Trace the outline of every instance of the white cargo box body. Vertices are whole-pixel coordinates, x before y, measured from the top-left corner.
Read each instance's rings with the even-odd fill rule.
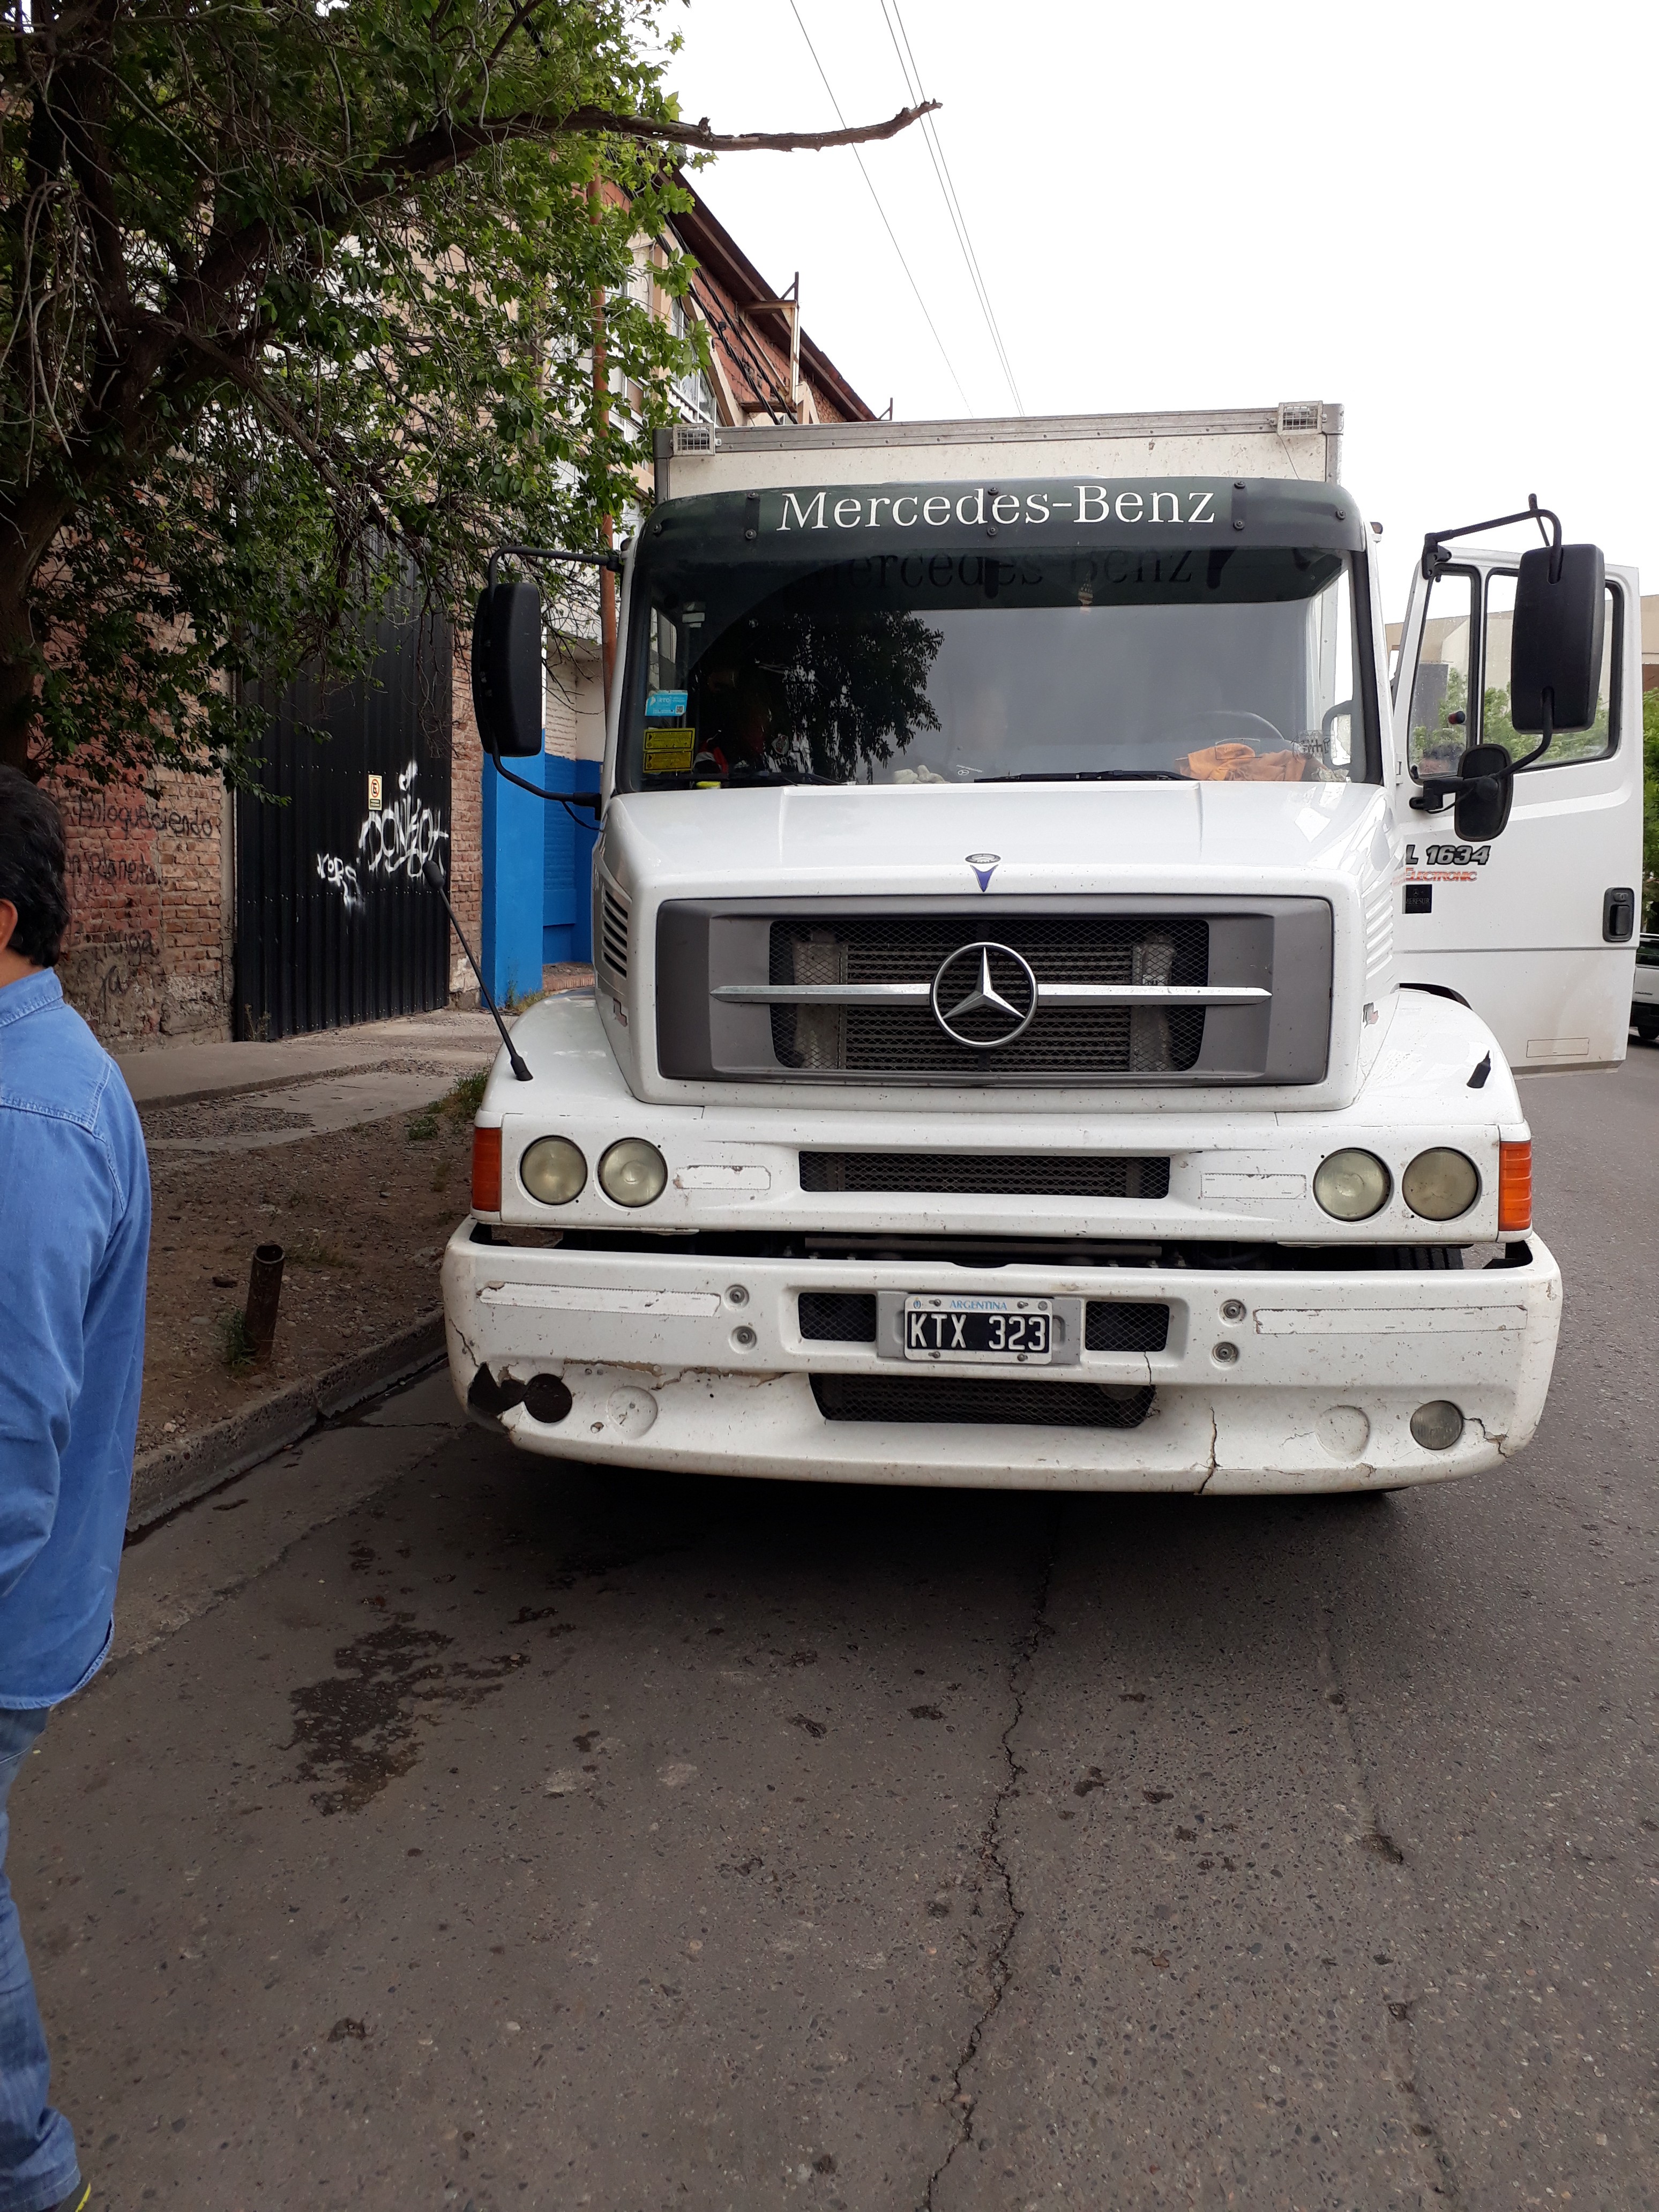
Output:
[[[762,427],[682,426],[656,434],[656,495],[659,501],[712,493],[769,489],[809,477],[814,486],[919,478],[969,481],[994,475],[1105,481],[1157,476],[1262,478],[1336,483],[1340,477],[1343,409],[1315,400],[1270,408],[1040,418]]]
[[[530,1452],[641,1467],[811,1480],[1251,1492],[1393,1487],[1496,1468],[1531,1437],[1546,1398],[1560,1312],[1560,1274],[1526,1211],[1528,1130],[1501,1037],[1509,1007],[1585,971],[1628,1008],[1630,952],[1562,931],[1562,951],[1512,960],[1513,912],[1482,896],[1483,856],[1464,865],[1451,957],[1401,966],[1397,916],[1424,912],[1407,841],[1448,832],[1411,810],[1404,731],[1423,614],[1415,602],[1393,707],[1372,537],[1340,476],[1342,410],[1305,405],[1015,421],[680,428],[656,435],[657,503],[628,555],[595,872],[596,994],[534,1008],[516,1032],[532,1080],[498,1065],[477,1120],[488,1170],[443,1266],[452,1374],[468,1407]],[[1575,865],[1629,879],[1639,690],[1628,570],[1612,571],[1607,744],[1565,775],[1600,778]],[[874,721],[847,672],[860,652],[924,711]],[[1351,1162],[1376,1200],[1355,1211],[1327,1172]],[[747,755],[721,732],[764,695]],[[1520,824],[1555,795],[1531,775]],[[1593,1017],[1589,1059],[1616,1058]],[[1540,909],[1559,892],[1528,860]]]

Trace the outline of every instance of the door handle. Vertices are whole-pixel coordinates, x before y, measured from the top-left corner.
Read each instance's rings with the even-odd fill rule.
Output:
[[[1636,896],[1633,889],[1627,887],[1611,888],[1604,892],[1602,927],[1604,941],[1613,944],[1628,943],[1635,932]]]

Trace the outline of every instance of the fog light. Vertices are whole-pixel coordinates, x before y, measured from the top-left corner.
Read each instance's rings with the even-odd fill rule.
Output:
[[[1466,1423],[1460,1409],[1449,1401],[1435,1401],[1422,1405],[1412,1415],[1409,1425],[1413,1439],[1426,1450],[1448,1451],[1460,1441]]]
[[[1472,1161],[1460,1152],[1448,1148],[1433,1148],[1418,1155],[1407,1168],[1401,1179],[1401,1193],[1409,1208],[1419,1216],[1437,1221],[1452,1219],[1468,1211],[1480,1194],[1480,1176]]]
[[[658,1149],[645,1140],[630,1139],[615,1143],[603,1154],[597,1174],[601,1188],[616,1204],[636,1208],[650,1204],[661,1195],[667,1181],[666,1164]]]
[[[568,1416],[573,1406],[572,1394],[562,1379],[542,1372],[533,1376],[525,1389],[523,1402],[531,1417],[541,1425],[553,1425],[561,1423]]]
[[[1389,1170],[1380,1159],[1363,1150],[1351,1149],[1334,1153],[1322,1163],[1314,1177],[1313,1188],[1316,1199],[1326,1213],[1343,1221],[1359,1221],[1371,1217],[1388,1201],[1392,1185]]]
[[[546,1205],[562,1205],[574,1200],[586,1185],[587,1169],[584,1155],[570,1139],[557,1136],[542,1138],[529,1146],[520,1159],[519,1172],[522,1184],[530,1195]]]

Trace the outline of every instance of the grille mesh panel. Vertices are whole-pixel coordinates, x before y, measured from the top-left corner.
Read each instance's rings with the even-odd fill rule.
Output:
[[[611,973],[620,979],[626,979],[628,973],[628,909],[606,884],[602,887],[601,915],[603,950],[606,963]]]
[[[774,984],[930,982],[947,955],[984,937],[1019,951],[1041,982],[1205,984],[1208,980],[1209,923],[1193,916],[995,915],[894,915],[776,920],[770,931],[769,979]],[[781,1065],[799,1070],[996,1075],[1182,1072],[1194,1066],[1202,1046],[1204,1009],[1041,1008],[1028,1030],[1011,1043],[983,1054],[957,1044],[940,1029],[929,1006],[805,1008],[785,1005],[772,1009],[773,1048]]]
[[[1123,1430],[1139,1427],[1152,1406],[1152,1387],[1130,1390],[1087,1383],[1031,1382],[1022,1378],[963,1378],[931,1376],[813,1376],[811,1382],[820,1412],[829,1420],[937,1423],[975,1425],[1031,1425]]]
[[[1167,1346],[1169,1327],[1169,1307],[1164,1303],[1116,1301],[1090,1301],[1085,1307],[1085,1347],[1091,1351],[1163,1352]]]
[[[815,1341],[874,1343],[878,1332],[878,1304],[874,1293],[800,1292],[798,1302],[800,1334],[804,1339]]]
[[[799,1157],[802,1189],[812,1193],[842,1192],[1037,1195],[1158,1199],[1168,1196],[1170,1164],[1167,1158],[1111,1158],[803,1152]]]

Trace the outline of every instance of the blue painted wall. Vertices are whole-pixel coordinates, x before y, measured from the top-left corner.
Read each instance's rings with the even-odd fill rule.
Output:
[[[483,767],[483,912],[481,958],[486,981],[497,1000],[527,997],[541,990],[544,964],[592,961],[592,867],[597,832],[585,808],[571,811],[505,782],[486,756]],[[540,779],[548,792],[598,793],[601,763],[544,754],[508,764],[528,782]]]
[[[592,961],[592,869],[597,830],[586,807],[569,812],[563,806],[544,804],[543,960],[548,963]],[[568,793],[598,793],[601,763],[544,756],[546,789]]]
[[[506,782],[486,756],[482,769],[483,893],[481,961],[485,979],[496,1000],[532,996],[541,990],[545,816],[550,810],[544,799]],[[546,755],[510,762],[514,772],[533,782],[542,775]]]

